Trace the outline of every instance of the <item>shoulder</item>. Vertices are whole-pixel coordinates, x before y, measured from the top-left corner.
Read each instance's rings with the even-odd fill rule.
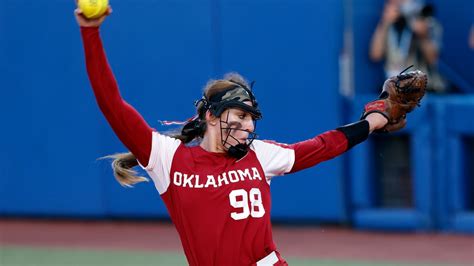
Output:
[[[177,149],[182,145],[181,141],[175,138],[165,135],[161,134],[155,131],[152,134],[152,147],[150,156],[148,164],[145,170],[150,170],[154,168],[159,163],[163,164],[167,164],[171,162]]]
[[[291,146],[287,144],[278,142],[273,140],[254,140],[251,146],[249,147],[255,151],[262,149],[291,149]]]
[[[278,175],[281,175],[290,171],[294,163],[295,157],[295,153],[291,146],[287,144],[281,143],[275,141],[263,140],[256,140],[252,143],[251,148],[256,154],[258,160],[262,166],[266,177],[270,177]]]
[[[167,147],[175,149],[180,145],[182,144],[182,141],[173,137],[171,137],[167,135],[162,134],[156,131],[155,130],[152,134],[153,143],[159,145],[161,149],[162,148]]]

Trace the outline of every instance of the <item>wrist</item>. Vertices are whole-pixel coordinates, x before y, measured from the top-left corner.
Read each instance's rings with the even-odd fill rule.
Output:
[[[367,120],[369,124],[369,131],[372,132],[375,130],[384,128],[388,123],[388,119],[382,114],[377,112],[375,112],[368,114],[365,118],[365,120]]]
[[[345,135],[348,142],[347,150],[348,150],[354,146],[366,140],[367,139],[370,132],[369,129],[369,125],[368,121],[363,119],[363,120],[347,125],[335,129],[341,132]]]

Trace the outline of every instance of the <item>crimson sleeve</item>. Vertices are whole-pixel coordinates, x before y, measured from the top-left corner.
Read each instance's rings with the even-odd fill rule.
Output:
[[[313,166],[319,163],[333,158],[345,152],[348,148],[348,140],[345,134],[338,130],[330,130],[311,139],[289,145],[288,148],[294,149],[295,155],[295,162],[290,172],[293,173]]]
[[[87,71],[92,88],[98,105],[110,125],[115,133],[124,145],[135,155],[142,165],[148,164],[152,143],[152,130],[139,113],[130,105],[122,99],[117,83],[107,60],[100,36],[99,27],[81,27],[81,34],[83,41]]]

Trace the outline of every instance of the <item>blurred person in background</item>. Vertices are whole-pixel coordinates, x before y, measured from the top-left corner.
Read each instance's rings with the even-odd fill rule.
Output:
[[[397,74],[406,67],[412,65],[428,74],[428,91],[438,93],[442,93],[447,92],[447,83],[437,70],[437,64],[441,48],[442,32],[442,27],[433,16],[434,10],[434,6],[415,0],[387,0],[380,20],[373,34],[370,47],[369,55],[372,61],[377,62],[384,61],[384,69],[386,78]]]

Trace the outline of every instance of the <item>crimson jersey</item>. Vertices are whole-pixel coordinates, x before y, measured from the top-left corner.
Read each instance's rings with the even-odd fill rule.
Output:
[[[81,30],[83,40],[88,74],[98,105],[117,136],[128,149],[133,153],[152,179],[166,206],[180,236],[189,265],[252,265],[264,258],[263,262],[274,261],[276,248],[273,242],[270,221],[271,201],[269,184],[273,176],[294,172],[313,166],[320,162],[330,159],[346,151],[351,144],[343,130],[332,130],[304,141],[289,145],[255,140],[246,156],[238,160],[224,153],[209,152],[198,146],[188,147],[176,139],[159,134],[152,129],[135,109],[122,99],[116,82],[106,58],[101,42],[98,28],[83,28]]]
[[[215,153],[206,151],[199,146],[188,147],[177,140],[154,132],[152,150],[149,163],[145,168],[153,180],[167,207],[172,220],[178,231],[188,260],[191,265],[251,265],[276,249],[272,239],[270,217],[271,203],[269,182],[272,176],[284,174],[290,171],[294,162],[294,150],[256,140],[252,145],[252,150],[239,161],[225,153]]]

